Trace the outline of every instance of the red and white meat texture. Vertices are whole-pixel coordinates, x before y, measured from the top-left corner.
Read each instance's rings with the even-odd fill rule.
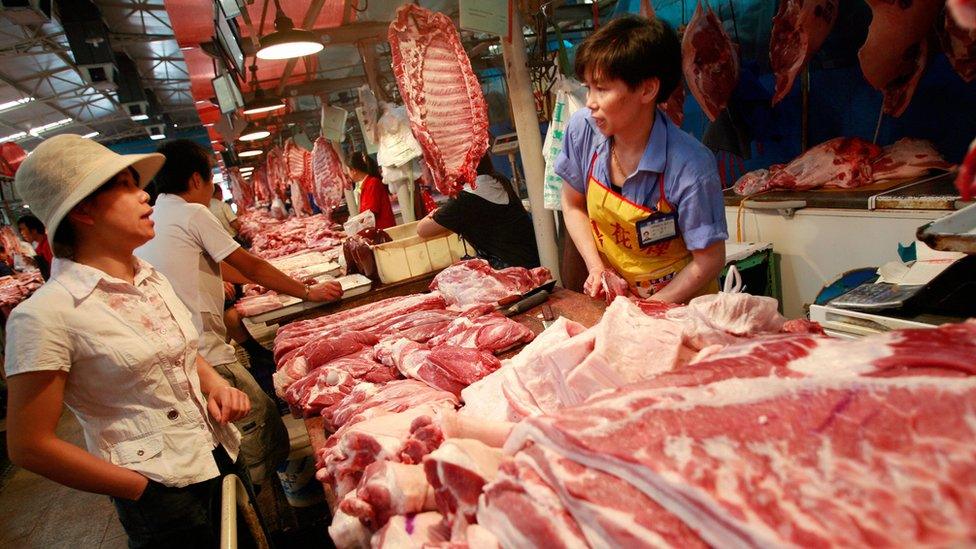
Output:
[[[955,181],[955,186],[959,191],[963,200],[969,200],[976,196],[976,140],[974,140],[968,152],[961,165]]]
[[[491,447],[478,440],[454,438],[445,440],[439,447],[424,458],[423,465],[427,480],[432,488],[437,510],[460,531],[476,521],[478,501],[485,484],[496,478],[503,455],[500,448]]]
[[[338,508],[333,514],[331,523],[327,530],[333,544],[340,549],[369,549],[371,546],[371,533],[357,517],[350,516]]]
[[[424,466],[419,464],[406,464],[390,461],[379,461],[367,466],[356,490],[346,495],[339,505],[340,510],[347,514],[358,518],[371,530],[377,530],[386,524],[393,516],[419,513],[436,509],[433,488],[427,478]]]
[[[534,333],[527,327],[509,318],[497,313],[493,313],[473,319],[462,316],[451,322],[442,333],[430,339],[428,343],[432,346],[444,345],[477,349],[494,353],[499,353],[531,341],[534,337]]]
[[[275,292],[266,292],[261,294],[242,297],[233,306],[242,317],[250,317],[281,308],[283,305],[281,296]]]
[[[330,212],[342,203],[344,196],[344,189],[353,187],[347,175],[342,162],[333,144],[324,138],[319,136],[315,141],[311,155],[313,183],[313,194],[317,204],[323,212]]]
[[[284,391],[283,398],[290,405],[301,410],[306,417],[329,413],[340,404],[344,397],[350,394],[354,387],[360,382],[383,383],[397,379],[397,373],[395,369],[368,358],[371,353],[360,353],[336,359],[310,372],[304,377],[294,382]]]
[[[411,128],[422,149],[425,162],[430,169],[436,188],[448,196],[456,196],[466,183],[474,183],[476,176],[476,166],[488,148],[488,129],[487,108],[479,81],[475,74],[452,21],[448,16],[431,11],[414,4],[406,4],[398,9],[388,33],[394,74],[409,116]]]
[[[769,170],[768,177],[747,174],[735,185],[735,191],[740,194],[760,192],[773,189],[806,190],[821,188],[855,188],[871,184],[873,181],[871,161],[882,153],[880,147],[859,138],[841,137],[824,142],[810,149],[786,165]]]
[[[552,274],[544,267],[529,269],[521,267],[511,267],[499,270],[494,269],[483,259],[472,259],[459,262],[441,271],[432,281],[430,289],[439,291],[450,306],[463,310],[478,305],[496,305],[500,302],[519,296],[552,280]]]
[[[798,74],[805,69],[813,55],[817,52],[832,29],[837,18],[839,0],[781,0],[773,23],[770,40],[770,65],[776,77],[775,91],[772,101],[774,106],[789,93]]]
[[[299,146],[295,143],[293,138],[289,138],[285,143],[284,148],[284,156],[286,171],[289,178],[298,183],[303,192],[308,193],[312,192],[312,178],[310,158],[311,152]]]
[[[945,18],[942,39],[943,48],[950,63],[963,80],[968,83],[976,79],[976,28],[968,29],[961,26],[947,11]]]
[[[450,541],[450,532],[443,523],[443,516],[436,512],[427,512],[413,515],[400,515],[392,517],[385,527],[372,536],[372,549],[424,549],[432,545]]]
[[[696,11],[685,29],[682,41],[682,59],[684,76],[690,90],[709,119],[713,122],[726,107],[739,79],[739,64],[736,48],[722,26],[722,22],[710,7],[703,7],[700,0]]]
[[[945,160],[931,142],[925,140],[910,138],[903,138],[884,148],[881,155],[872,160],[872,178],[875,182],[883,180],[902,179],[913,179],[926,175],[932,170],[949,171],[953,165]]]
[[[287,197],[289,188],[288,183],[287,172],[284,164],[283,153],[280,147],[275,146],[267,152],[266,163],[268,178],[271,188],[275,195],[284,201]]]
[[[358,423],[348,424],[328,438],[325,448],[320,450],[317,459],[318,471],[316,476],[321,481],[330,483],[334,487],[337,498],[342,498],[357,486],[366,467],[372,463],[385,460],[400,461],[401,451],[411,436],[415,420],[424,417],[436,417],[440,407],[424,405],[396,413],[386,413],[377,415]]]
[[[821,336],[772,336],[731,346],[706,360],[549,415],[529,418],[517,425],[506,445],[506,452],[519,456],[540,446],[583,467],[616,476],[658,504],[638,510],[652,534],[642,538],[652,544],[679,520],[707,544],[718,546],[948,546],[968,543],[976,533],[976,366],[976,323],[970,322],[926,330],[903,330],[846,342]],[[479,522],[504,541],[503,532],[532,530],[503,511],[518,502],[492,501],[502,476],[486,489],[485,505],[479,511]],[[573,476],[559,472],[542,480],[584,536],[591,519],[566,505]],[[615,489],[612,496],[588,494],[589,502],[612,506],[619,498]]]
[[[458,398],[451,393],[431,387],[424,382],[410,379],[399,379],[381,384],[363,382],[357,383],[349,394],[345,396],[337,406],[330,410],[322,410],[328,429],[334,431],[349,423],[354,423],[384,412],[395,413],[426,404],[446,408],[459,406]]]
[[[474,349],[443,345],[432,347],[401,338],[394,340],[386,340],[377,345],[375,349],[377,359],[390,366],[394,366],[406,377],[423,381],[434,387],[459,395],[464,388],[486,376],[500,367],[500,363],[491,352]]]
[[[885,94],[884,112],[893,116],[899,116],[906,108],[927,62],[928,52],[927,37],[944,2],[940,0],[866,0],[872,11],[872,18],[867,37],[858,54],[863,74],[871,86]]]
[[[628,297],[631,293],[629,285],[626,280],[621,277],[617,272],[608,267],[601,275],[601,288],[605,301],[609,305],[619,296]]]
[[[376,336],[368,332],[352,331],[335,336],[326,336],[311,341],[294,353],[284,357],[277,365],[277,370],[273,376],[276,389],[280,396],[291,384],[305,376],[311,371],[336,359],[372,348],[379,341]]]
[[[957,24],[961,27],[968,30],[976,30],[976,0],[947,0],[947,10]]]
[[[258,227],[248,222],[247,232],[252,243],[251,252],[265,259],[273,259],[298,253],[303,253],[315,250],[326,251],[340,246],[345,236],[342,232],[333,231],[330,220],[321,214],[304,217],[294,217],[283,222],[272,219],[269,225],[262,224]],[[244,232],[244,226],[242,222],[242,235]]]
[[[239,170],[228,170],[231,194],[241,213],[251,208],[254,203],[254,192],[253,188],[240,174]]]
[[[291,179],[289,182],[290,196],[293,209],[297,215],[302,217],[312,215],[312,210],[305,191],[302,188],[299,181],[295,179]]]
[[[276,362],[281,363],[282,357],[294,350],[302,347],[308,342],[321,337],[333,336],[350,331],[363,331],[390,320],[423,310],[442,310],[447,306],[444,298],[437,292],[425,294],[415,294],[407,296],[390,298],[337,313],[309,320],[293,322],[279,329],[276,335],[274,352]]]

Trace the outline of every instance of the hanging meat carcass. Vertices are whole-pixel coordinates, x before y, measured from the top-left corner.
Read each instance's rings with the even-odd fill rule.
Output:
[[[739,79],[739,64],[736,49],[723,27],[720,19],[710,7],[703,8],[700,0],[694,15],[685,30],[682,42],[682,51],[683,73],[689,89],[711,122],[725,109]]]
[[[268,204],[273,198],[273,194],[269,185],[267,175],[267,167],[263,166],[255,170],[252,177],[252,184],[254,191],[254,195],[256,202]]]
[[[969,30],[976,30],[976,0],[948,0],[947,5],[948,11],[960,27]]]
[[[773,106],[782,100],[790,91],[797,75],[803,70],[829,34],[837,18],[838,0],[781,0],[773,24],[770,41],[770,59],[771,67],[776,77],[775,93],[772,100]]]
[[[907,107],[927,63],[928,51],[927,37],[943,4],[942,0],[866,0],[872,10],[872,19],[865,42],[858,54],[863,74],[870,85],[885,95],[884,112],[892,116],[900,116]]]
[[[436,187],[446,195],[456,196],[465,184],[475,182],[477,163],[488,148],[488,131],[487,108],[479,81],[473,71],[454,24],[446,15],[430,11],[413,4],[406,4],[398,9],[396,19],[390,26],[388,35],[391,48],[394,74],[409,117],[411,128],[423,151],[424,160],[430,168]]]
[[[675,124],[680,127],[683,122],[684,114],[683,110],[685,97],[684,81],[683,76],[674,90],[666,100],[660,103],[660,107],[669,119]],[[650,0],[641,0],[640,7],[640,15],[649,18],[655,18],[656,14]]]
[[[320,209],[327,215],[343,201],[344,189],[352,187],[352,183],[349,179],[345,171],[341,160],[333,145],[322,136],[315,140],[311,156],[313,181],[313,194]]]
[[[230,188],[234,201],[237,205],[240,212],[246,211],[252,207],[254,202],[254,195],[253,188],[241,175],[239,171],[235,169],[229,172]]]
[[[951,64],[957,73],[968,83],[976,79],[976,28],[969,30],[963,27],[947,11],[945,18],[942,39],[943,48]]]
[[[271,189],[274,194],[283,201],[287,199],[290,190],[284,165],[283,154],[281,148],[276,146],[268,151],[266,160],[268,180]]]
[[[284,158],[287,177],[291,180],[297,182],[302,190],[307,193],[311,193],[313,190],[311,169],[310,168],[310,160],[311,152],[297,145],[291,137],[285,142],[284,149]]]

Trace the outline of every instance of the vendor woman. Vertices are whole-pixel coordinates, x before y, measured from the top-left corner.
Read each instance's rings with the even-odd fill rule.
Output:
[[[602,294],[601,281],[604,271],[612,269],[621,275],[639,297],[677,303],[718,290],[717,278],[724,265],[727,231],[721,186],[714,157],[709,150],[666,118],[657,108],[682,81],[681,46],[675,33],[663,20],[628,16],[611,21],[585,40],[578,50],[574,69],[588,87],[586,107],[572,115],[565,132],[563,149],[556,162],[555,172],[564,179],[562,202],[566,226],[589,271],[583,290],[594,298]]]
[[[6,325],[6,367],[9,396],[7,431],[10,461],[73,489],[111,495],[131,547],[213,547],[217,542],[220,475],[234,471],[241,436],[231,423],[247,414],[251,407],[247,395],[229,385],[198,353],[198,335],[189,313],[166,278],[149,264],[134,257],[132,252],[155,236],[148,195],[143,189],[165,160],[161,154],[119,155],[95,142],[76,135],[60,135],[42,142],[23,163],[14,179],[17,192],[45,224],[54,254],[51,279],[13,311]],[[56,428],[65,405],[76,415],[84,431],[87,451],[59,438]]]

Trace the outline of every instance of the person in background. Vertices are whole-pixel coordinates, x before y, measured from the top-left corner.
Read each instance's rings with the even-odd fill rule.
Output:
[[[258,484],[273,477],[275,468],[288,452],[288,436],[276,406],[254,378],[263,379],[268,389],[274,366],[268,351],[266,361],[259,351],[262,347],[255,342],[248,349],[253,375],[238,361],[234,348],[228,344],[224,316],[224,290],[222,271],[231,273],[234,283],[254,282],[274,291],[312,301],[333,301],[341,296],[341,287],[335,281],[311,287],[284,274],[266,261],[247,252],[224,231],[207,207],[213,195],[212,167],[210,152],[190,140],[173,140],[158,150],[167,160],[155,178],[155,184],[159,193],[152,217],[156,225],[156,236],[137,249],[134,253],[151,264],[171,280],[177,294],[190,311],[200,336],[200,352],[220,375],[250,396],[252,411],[238,423],[243,435],[242,450],[243,462],[253,471],[252,477]]]
[[[240,222],[231,207],[224,201],[222,188],[215,184],[213,194],[208,204],[208,208],[224,229],[232,238],[237,238],[240,226]]]
[[[53,258],[53,253],[48,238],[45,226],[36,216],[27,214],[18,219],[18,228],[24,240],[32,245],[35,251],[35,262],[39,269],[45,281],[50,278],[50,271]]]
[[[625,15],[603,26],[580,44],[575,61],[577,74],[587,86],[586,107],[575,112],[566,125],[563,148],[555,162],[555,171],[565,182],[561,196],[565,226],[589,271],[583,290],[594,298],[602,295],[607,274],[618,273],[638,297],[682,304],[697,296],[718,291],[718,278],[725,262],[725,242],[728,237],[721,184],[714,156],[703,144],[670,122],[657,108],[682,81],[681,46],[675,31],[660,19]]]
[[[240,472],[235,464],[241,436],[231,423],[249,413],[248,397],[228,384],[198,353],[198,333],[187,310],[164,275],[133,255],[133,250],[155,236],[145,185],[164,162],[161,154],[119,155],[92,140],[68,134],[52,137],[37,146],[18,171],[15,180],[16,191],[48,226],[55,255],[51,280],[13,310],[6,324],[6,368],[9,395],[7,433],[9,457],[15,464],[72,488],[111,496],[131,547],[215,547],[219,538],[220,513],[214,513],[223,474]],[[85,435],[87,451],[59,438],[56,429],[65,406],[77,417]]]
[[[4,245],[0,244],[0,276],[10,276],[14,274],[13,265],[13,259],[6,249]]]
[[[514,266],[533,268],[540,265],[532,222],[512,184],[506,177],[496,171],[487,153],[478,164],[475,185],[466,185],[456,198],[452,199],[421,220],[417,228],[418,235],[428,238],[452,232],[456,233],[476,248],[478,256],[486,260],[496,269]]]
[[[378,166],[364,151],[356,151],[349,160],[348,167],[350,175],[361,189],[359,209],[361,213],[367,211],[373,212],[375,219],[375,227],[379,230],[385,229],[395,226],[396,222],[393,211],[388,190],[382,181]]]

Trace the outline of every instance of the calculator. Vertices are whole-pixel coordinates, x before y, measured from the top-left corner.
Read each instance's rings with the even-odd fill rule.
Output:
[[[899,285],[888,283],[867,283],[861,285],[829,302],[831,306],[848,309],[867,310],[879,310],[903,308],[909,300],[917,295],[926,286],[922,285]]]

